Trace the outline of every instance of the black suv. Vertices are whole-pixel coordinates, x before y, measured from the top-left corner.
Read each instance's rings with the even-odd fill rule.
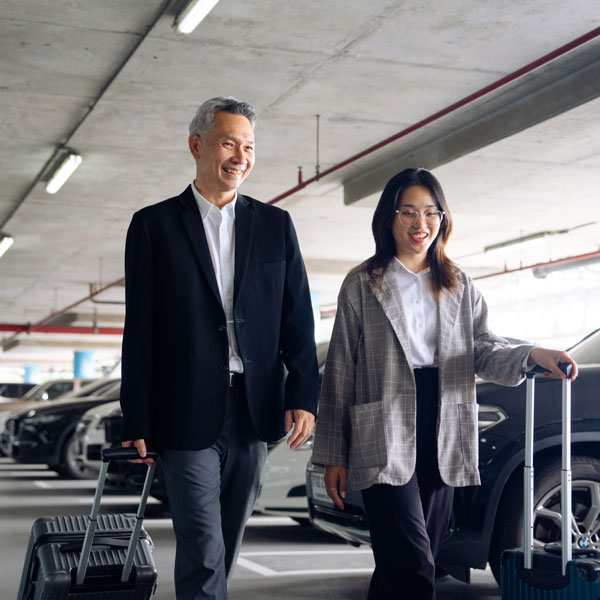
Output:
[[[464,581],[469,581],[471,568],[484,569],[488,562],[498,582],[500,574],[500,560],[503,549],[521,546],[523,521],[523,478],[525,407],[525,384],[512,388],[484,382],[477,384],[477,399],[479,406],[480,471],[482,486],[456,488],[451,522],[438,559],[438,569]],[[572,386],[572,460],[573,512],[577,525],[573,527],[573,545],[591,545],[600,550],[600,329],[580,342],[569,351],[580,367],[579,376]],[[561,414],[561,381],[537,377],[536,382],[535,427],[535,496],[534,539],[539,545],[560,540]],[[325,492],[322,468],[309,464],[307,475],[307,487],[310,519],[316,527],[335,534],[354,544],[371,543],[360,493],[348,489],[344,512],[336,508]]]
[[[40,405],[34,408],[28,403],[24,409],[11,411],[5,419],[4,429],[0,431],[0,448],[5,455],[20,463],[31,464],[46,464],[52,469],[71,478],[83,478],[96,477],[96,473],[82,467],[75,459],[74,434],[77,423],[85,412],[97,405],[119,399],[120,388],[113,381],[111,386],[95,395],[84,397],[68,398],[50,403],[33,403]]]

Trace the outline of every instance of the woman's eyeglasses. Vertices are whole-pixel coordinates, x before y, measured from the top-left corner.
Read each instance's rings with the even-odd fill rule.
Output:
[[[414,210],[406,209],[400,209],[395,211],[399,218],[401,223],[406,226],[410,226],[417,222],[417,218],[421,215],[427,225],[432,226],[437,226],[441,224],[445,213],[440,210],[428,210],[422,213]]]

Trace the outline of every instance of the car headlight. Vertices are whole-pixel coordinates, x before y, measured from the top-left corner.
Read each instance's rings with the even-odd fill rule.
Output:
[[[489,430],[508,418],[508,415],[499,407],[491,405],[479,405],[478,418],[478,429],[479,433]]]

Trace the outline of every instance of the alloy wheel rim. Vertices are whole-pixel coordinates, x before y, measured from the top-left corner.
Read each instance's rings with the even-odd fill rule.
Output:
[[[572,482],[572,501],[571,542],[574,549],[600,550],[600,482],[582,479]],[[540,550],[547,543],[561,543],[561,527],[560,500],[561,488],[558,484],[545,493],[537,503],[534,513],[534,546]]]

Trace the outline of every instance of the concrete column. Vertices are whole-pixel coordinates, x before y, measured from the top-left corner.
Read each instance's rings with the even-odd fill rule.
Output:
[[[40,366],[36,365],[30,365],[24,367],[24,383],[36,383],[36,384],[41,382],[41,370]]]
[[[93,351],[76,351],[74,354],[74,376],[79,377],[92,378],[96,376],[95,359]]]

